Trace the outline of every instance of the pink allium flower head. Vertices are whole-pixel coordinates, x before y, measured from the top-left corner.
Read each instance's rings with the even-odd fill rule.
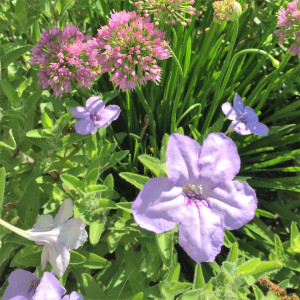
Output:
[[[169,25],[174,24],[179,21],[183,26],[187,26],[187,23],[191,23],[191,19],[188,17],[195,15],[196,9],[192,6],[195,1],[193,0],[140,0],[135,3],[139,13],[143,13],[145,18],[151,15],[155,17],[156,24],[165,22]]]
[[[221,1],[216,1],[212,3],[212,5],[214,9],[214,20],[217,22],[221,22],[225,20],[229,21],[234,21],[239,18],[242,13],[242,9],[240,4],[234,0],[225,0]]]
[[[280,28],[276,30],[273,33],[279,36],[278,44],[282,44],[291,40],[295,41],[292,46],[290,46],[288,50],[291,55],[294,56],[298,55],[300,59],[300,14],[299,1],[295,0],[287,4],[287,8],[285,10],[282,6],[278,12],[277,21],[277,26]]]
[[[257,205],[257,200],[255,192],[246,182],[234,179],[240,169],[240,158],[236,147],[233,141],[221,133],[211,133],[204,141],[202,146],[194,140],[186,136],[174,132],[169,139],[166,152],[166,161],[167,177],[150,179],[143,188],[132,205],[133,216],[138,225],[144,229],[158,233],[169,231],[179,223],[179,243],[191,258],[198,262],[213,261],[220,251],[224,241],[224,228],[231,230],[237,229],[253,219]]]
[[[110,72],[112,73],[110,80],[116,84],[122,90],[128,91],[136,89],[137,82],[144,85],[149,79],[158,84],[160,80],[161,68],[157,65],[157,61],[166,59],[170,56],[170,52],[166,47],[169,43],[164,40],[165,36],[164,32],[157,29],[150,21],[150,17],[142,17],[137,15],[135,11],[130,12],[122,11],[112,13],[107,26],[102,26],[98,31],[97,41],[100,49],[100,57],[99,62],[102,67],[101,73]]]
[[[97,43],[88,36],[83,35],[75,25],[68,25],[61,30],[55,27],[50,29],[49,32],[45,31],[44,30],[36,47],[32,49],[33,56],[30,63],[33,65],[39,65],[42,71],[38,73],[39,79],[38,83],[46,88],[50,85],[56,96],[62,96],[63,93],[72,93],[71,80],[76,81],[79,87],[90,87],[92,84],[92,79],[97,76],[96,68],[98,64],[99,55],[97,48]]]

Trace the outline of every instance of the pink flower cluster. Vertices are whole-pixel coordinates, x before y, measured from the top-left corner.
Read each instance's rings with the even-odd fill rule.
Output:
[[[289,53],[294,56],[298,55],[300,59],[300,9],[298,6],[298,0],[294,0],[294,1],[287,4],[287,8],[285,10],[282,6],[278,12],[277,21],[277,26],[281,28],[276,30],[275,29],[274,33],[279,35],[278,44],[282,44],[290,39],[296,40],[296,44],[289,47]]]
[[[282,44],[290,39],[296,40],[296,44],[289,47],[289,53],[294,56],[298,55],[300,59],[300,6],[298,0],[294,0],[294,1],[287,4],[287,10],[281,7],[278,15],[278,19],[277,26],[281,28],[276,30],[273,33],[279,35],[279,39],[278,44]]]
[[[177,22],[181,23],[183,26],[187,26],[187,23],[191,23],[193,21],[189,18],[186,18],[186,15],[191,15],[189,16],[195,15],[196,9],[192,6],[195,1],[193,0],[140,0],[135,3],[139,13],[142,12],[144,13],[144,17],[147,17],[153,14],[156,20],[156,25],[158,25],[160,20],[161,24],[162,23],[166,22],[168,25],[173,24],[173,25]]]
[[[46,88],[50,85],[56,96],[62,96],[63,93],[71,93],[72,90],[71,85],[72,80],[76,81],[79,87],[90,87],[92,84],[92,79],[96,77],[97,73],[95,70],[98,65],[98,60],[99,56],[97,48],[98,46],[95,40],[93,40],[88,36],[83,35],[75,25],[68,25],[61,30],[56,27],[51,28],[48,33],[45,29],[42,34],[37,46],[32,49],[33,55],[30,63],[33,65],[39,65],[42,70],[38,73],[39,79],[38,83]]]
[[[161,69],[157,64],[157,60],[162,60],[166,59],[170,56],[170,52],[166,47],[169,43],[164,41],[165,35],[163,31],[159,31],[150,21],[150,17],[142,17],[137,15],[135,11],[130,12],[123,11],[112,13],[107,26],[102,26],[98,32],[97,40],[100,51],[100,58],[99,62],[102,67],[101,73],[110,72],[112,73],[110,80],[116,84],[121,90],[134,90],[138,82],[143,85],[149,80],[154,81],[157,85],[160,80],[161,73]]]

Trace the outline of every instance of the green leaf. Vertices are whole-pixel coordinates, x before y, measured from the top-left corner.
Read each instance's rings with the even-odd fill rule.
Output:
[[[117,207],[121,208],[121,209],[130,213],[132,213],[131,206],[132,206],[132,202],[118,202],[120,203],[116,203]]]
[[[227,257],[227,261],[233,262],[237,260],[238,258],[238,243],[233,243],[231,247],[230,251]]]
[[[105,299],[107,298],[105,294],[102,290],[100,286],[97,282],[93,277],[86,273],[84,273],[80,276],[82,276],[83,286],[85,291],[85,295],[93,299]]]
[[[281,263],[273,261],[262,261],[264,262],[260,262],[256,268],[248,274],[253,275],[254,275],[257,277],[259,277],[268,273],[277,271],[277,270],[281,269],[283,265]]]
[[[90,224],[89,231],[89,239],[92,245],[95,246],[99,241],[103,231],[104,231],[106,222],[106,217],[103,217],[103,218],[94,222]]]
[[[0,211],[1,211],[3,199],[5,188],[5,184],[6,174],[4,166],[3,168],[0,168]]]
[[[105,209],[113,209],[117,208],[116,203],[114,201],[107,199],[100,199],[98,200],[99,206],[99,208],[95,211],[99,211]]]
[[[148,177],[137,174],[132,173],[128,172],[121,172],[123,173],[119,173],[120,177],[127,181],[128,182],[132,184],[136,187],[141,190],[145,184],[150,178]]]
[[[202,270],[201,263],[197,263],[195,267],[194,275],[193,286],[192,288],[194,289],[203,288],[205,287],[205,279]]]
[[[23,223],[24,223],[30,227],[32,227],[35,221],[35,220],[39,213],[40,204],[39,201],[39,189],[37,184],[34,179],[32,179],[27,186],[24,194],[20,201],[17,205],[18,214]]]
[[[159,283],[159,287],[164,299],[165,299],[168,297],[175,297],[175,296],[184,292],[190,289],[191,287],[191,283],[187,282],[173,282],[163,281]]]
[[[85,191],[85,184],[77,178],[75,176],[68,174],[61,174],[60,177],[64,184],[65,184],[71,189],[83,192]]]
[[[151,171],[157,177],[161,177],[165,176],[164,171],[164,166],[159,159],[156,158],[145,154],[138,156],[139,161]]]
[[[27,266],[38,267],[41,263],[41,256],[42,248],[41,246],[29,245],[31,246],[27,246],[22,249],[15,255],[10,264],[10,267]]]
[[[8,53],[4,56],[3,56],[1,60],[3,70],[4,69],[6,69],[9,64],[14,61],[15,61],[21,56],[28,51],[31,50],[32,46],[30,45],[26,45],[13,50]]]
[[[28,131],[26,134],[27,137],[36,138],[47,138],[45,139],[51,138],[51,135],[46,132],[45,130],[41,129],[33,129],[35,130]]]
[[[70,265],[76,265],[81,264],[85,262],[86,262],[86,257],[81,254],[75,251],[70,251]]]
[[[9,101],[12,108],[18,108],[20,103],[20,100],[15,89],[7,82],[3,80],[1,80],[1,85],[3,90]]]
[[[166,160],[166,151],[169,138],[169,135],[165,133],[162,140],[162,144],[160,154],[160,159],[162,164],[165,164]]]
[[[173,255],[173,251],[174,243],[173,245],[174,232],[172,229],[171,231],[155,235],[156,243],[159,249],[163,263],[168,267],[170,267],[172,263]]]
[[[16,144],[15,140],[13,136],[12,129],[10,129],[6,135],[1,141],[0,139],[0,146],[2,146],[9,149],[14,150],[16,149]]]
[[[44,129],[48,129],[52,128],[53,124],[53,122],[46,112],[44,111],[41,115],[41,121],[44,128]]]
[[[110,266],[111,264],[111,262],[102,257],[99,256],[93,253],[90,253],[87,252],[83,253],[86,258],[86,261],[81,265],[84,267],[91,269],[95,269],[106,268]]]
[[[255,270],[257,266],[258,266],[260,262],[260,258],[257,258],[250,260],[244,263],[236,269],[237,273],[241,274],[245,274],[245,275],[249,274]]]

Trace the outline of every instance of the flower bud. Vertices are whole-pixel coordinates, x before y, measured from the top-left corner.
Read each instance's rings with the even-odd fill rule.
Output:
[[[233,21],[238,20],[242,13],[242,8],[240,4],[238,2],[234,2],[233,6],[232,7],[232,13],[228,15],[229,20]]]

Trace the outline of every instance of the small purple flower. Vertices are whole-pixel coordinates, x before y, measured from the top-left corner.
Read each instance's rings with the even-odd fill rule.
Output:
[[[34,274],[27,271],[18,269],[12,272],[8,280],[9,285],[4,294],[2,300],[23,300],[32,299],[37,300],[41,299],[46,300],[56,300],[60,299],[65,300],[82,300],[84,299],[82,295],[74,292],[61,298],[66,292],[66,291],[62,286],[59,281],[52,273],[46,272],[43,275],[41,279]]]
[[[231,230],[239,228],[253,219],[257,204],[256,193],[246,182],[233,179],[240,170],[240,159],[234,142],[222,133],[211,133],[205,140],[202,147],[195,140],[177,133],[170,135],[166,153],[166,160],[167,178],[154,178],[147,182],[132,205],[133,216],[139,226],[156,233],[160,233],[171,230],[175,225],[179,223],[179,243],[191,258],[198,262],[213,261],[220,251],[224,241],[224,228]]]
[[[90,133],[94,134],[100,128],[105,128],[109,126],[112,122],[118,118],[121,111],[120,107],[116,105],[109,105],[105,108],[105,103],[99,97],[93,96],[88,99],[86,103],[86,108],[81,106],[76,107],[68,110],[73,113],[73,117],[82,119],[75,123],[75,129],[77,133],[82,135],[86,135]]]
[[[229,120],[233,120],[231,125],[236,132],[242,135],[248,135],[252,133],[263,136],[267,136],[269,131],[268,127],[264,124],[260,122],[256,113],[251,107],[247,106],[244,107],[243,101],[239,95],[235,94],[233,103],[233,107],[228,101],[222,105],[222,110]]]

